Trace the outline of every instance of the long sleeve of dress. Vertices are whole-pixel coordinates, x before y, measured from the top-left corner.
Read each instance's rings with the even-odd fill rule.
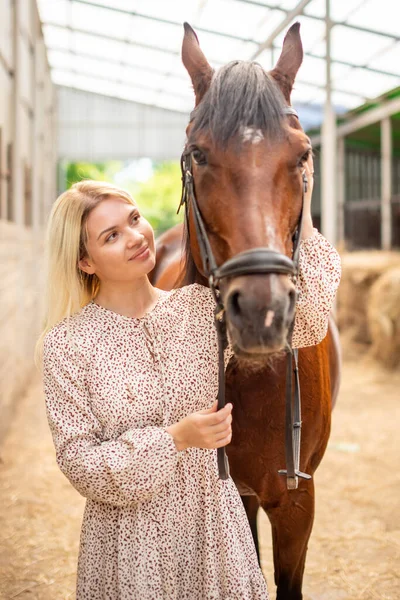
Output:
[[[56,460],[61,470],[81,495],[96,501],[119,506],[127,506],[147,500],[160,491],[170,478],[177,464],[177,451],[171,435],[163,427],[147,427],[129,430],[115,439],[101,441],[102,427],[90,407],[86,378],[86,362],[71,346],[67,338],[65,328],[59,329],[57,325],[45,338],[43,362],[44,387],[47,416],[56,451]]]
[[[341,272],[341,260],[337,251],[324,236],[314,229],[314,235],[300,242],[299,271],[296,287],[298,297],[296,307],[296,313],[292,341],[292,347],[304,347],[319,344],[327,334],[329,315],[333,307],[337,289],[340,282]],[[233,355],[233,349],[230,342],[225,351],[225,368],[228,364],[230,359]]]
[[[321,342],[326,335],[328,327],[328,318],[333,306],[341,275],[341,263],[339,254],[333,246],[314,228],[314,235],[300,242],[299,271],[297,282],[297,289],[298,295],[295,322],[292,341],[293,347],[301,347],[315,345]]]

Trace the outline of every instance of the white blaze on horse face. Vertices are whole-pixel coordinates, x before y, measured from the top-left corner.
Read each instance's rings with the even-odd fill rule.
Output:
[[[261,129],[257,129],[250,127],[244,127],[242,130],[242,137],[244,142],[250,142],[253,144],[257,144],[261,142],[264,138],[264,136]]]
[[[277,251],[281,251],[281,248],[277,241],[277,239],[275,227],[269,223],[266,225],[266,229],[267,241],[268,239],[267,245],[269,249]]]
[[[272,325],[275,314],[275,312],[271,310],[268,310],[266,314],[266,316],[264,324],[265,327],[268,328]]]

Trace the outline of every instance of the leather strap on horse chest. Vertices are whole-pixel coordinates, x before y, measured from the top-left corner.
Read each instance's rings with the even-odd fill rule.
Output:
[[[298,224],[293,241],[293,254],[292,259],[284,255],[264,247],[251,249],[240,253],[218,267],[208,239],[206,228],[195,195],[192,168],[192,152],[184,151],[181,158],[182,184],[182,195],[178,210],[185,204],[185,219],[189,220],[189,204],[192,211],[204,272],[208,279],[216,304],[214,314],[218,340],[219,368],[218,399],[218,410],[225,406],[225,384],[224,351],[227,345],[227,341],[225,311],[217,282],[226,277],[263,273],[289,274],[295,283],[298,271],[299,250],[303,219],[304,194],[307,190],[307,178],[303,172],[302,207]],[[298,351],[292,348],[292,336],[294,325],[294,318],[288,336],[286,379],[286,424],[285,443],[286,469],[278,472],[286,475],[288,489],[298,488],[298,478],[311,479],[310,475],[303,473],[299,470],[300,456],[301,409],[300,402],[300,390],[298,370]],[[226,480],[229,476],[229,465],[224,447],[217,449],[219,477]],[[298,117],[297,112],[291,107],[285,107],[284,113]],[[295,391],[293,397],[293,357],[294,361]]]

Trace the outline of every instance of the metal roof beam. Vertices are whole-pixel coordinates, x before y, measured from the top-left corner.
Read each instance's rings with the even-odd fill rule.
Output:
[[[131,11],[111,6],[102,5],[88,0],[70,0],[73,2],[124,14],[128,16],[137,17],[182,28],[182,22],[168,20],[135,11]],[[287,11],[276,5],[272,5],[250,0],[235,0],[246,4],[250,4],[272,10],[280,11],[285,16],[282,23],[285,23],[275,37],[297,16],[303,13],[304,9],[312,0],[304,0],[297,5],[292,11]],[[400,41],[400,36],[365,27],[350,24],[344,21],[332,21],[332,27],[338,25],[348,28],[389,38],[396,41]],[[254,39],[246,38],[226,33],[195,26],[196,31],[202,32],[239,41],[257,43]],[[303,16],[318,21],[324,21],[324,17],[320,17],[307,13]],[[304,3],[303,9],[298,8]]]
[[[126,87],[134,89],[139,89],[143,90],[175,97],[180,99],[184,101],[188,101],[189,99],[181,94],[158,88],[156,88],[139,83],[131,84],[132,83],[127,83],[120,79],[116,78],[110,78],[106,76],[96,74],[95,76],[91,71],[72,69],[74,68],[58,67],[50,68],[55,71],[59,71],[67,73],[71,73],[75,75],[84,76],[92,79],[104,81],[120,85],[124,85]],[[66,87],[70,87],[64,84],[62,84]],[[194,95],[193,98],[194,101]]]
[[[349,96],[356,96],[354,97],[362,98],[365,102],[370,100],[370,98],[366,97],[363,95],[359,93],[337,88],[332,85],[332,92],[336,92],[348,95]],[[326,90],[326,85],[322,84],[313,83],[309,81],[298,79],[296,79],[296,83],[299,84],[311,87],[322,90]]]
[[[260,53],[266,49],[271,48],[275,39],[291,22],[294,18],[302,13],[304,9],[312,0],[300,0],[293,10],[287,13],[285,17],[282,21],[274,30],[268,37],[266,41],[258,45],[257,50],[251,55],[251,60],[254,60]]]
[[[134,47],[140,47],[145,49],[158,51],[175,56],[180,56],[180,52],[171,50],[152,44],[146,44],[142,42],[136,42],[114,36],[101,34],[96,32],[92,32],[84,29],[74,28],[68,25],[61,25],[57,23],[46,22],[48,23],[43,23],[44,27],[53,27],[59,29],[66,29],[72,32],[112,41]],[[379,74],[397,77],[396,74],[371,68],[363,65],[358,65],[344,61],[334,59],[333,62],[353,68],[358,68]],[[305,52],[304,55],[313,58],[325,60],[324,56],[319,56],[311,52]],[[211,62],[218,66],[222,66],[222,63],[212,58]],[[46,44],[46,47],[51,51],[52,47]],[[273,46],[274,49],[280,50],[279,46]]]
[[[376,107],[366,111],[359,115],[337,126],[337,137],[343,137],[380,121],[395,114],[400,113],[400,99],[399,97],[381,103]],[[321,135],[311,136],[311,141],[314,146],[320,145],[321,139]]]
[[[102,5],[86,0],[71,0],[71,2],[82,4],[96,8],[107,10],[128,16],[140,18],[168,25],[176,26],[183,29],[183,22],[173,21],[149,15],[135,11],[131,11],[111,6]],[[243,42],[248,42],[257,43],[252,39],[239,36],[196,26],[196,31],[210,34],[225,38]]]
[[[82,52],[71,49],[67,49],[60,47],[47,46],[48,52],[54,51],[66,54],[72,54],[73,56],[91,59],[103,63],[108,63],[134,70],[140,70],[158,75],[168,75],[165,70],[145,66],[122,60],[113,59],[108,57],[96,55],[91,53]],[[170,76],[180,80],[190,82],[189,77],[186,75],[168,73]],[[50,65],[55,69],[59,67]]]
[[[346,66],[357,69],[362,69],[370,72],[387,76],[398,77],[398,74],[377,69],[370,67],[366,65],[359,65],[349,62],[332,58],[332,63],[340,64],[341,65]],[[305,52],[304,55],[313,58],[324,60],[326,60],[326,56],[320,56],[311,52]]]
[[[49,22],[43,23],[44,27],[50,27],[67,30],[73,33],[77,33],[97,38],[104,39],[110,41],[116,42],[127,45],[141,47],[146,49],[159,51],[176,56],[180,56],[180,52],[163,48],[164,47],[157,46],[153,44],[147,44],[140,42],[135,42],[107,34],[102,34],[84,29],[72,27],[72,26]]]
[[[366,33],[371,33],[376,35],[386,37],[398,41],[400,40],[399,36],[395,34],[387,33],[381,31],[352,24],[348,23],[345,21],[335,21],[331,20],[332,27],[338,25],[351,29],[359,31]],[[291,14],[286,10],[281,7],[282,6],[276,5],[265,4],[254,0],[235,0],[242,3],[256,6],[260,7],[264,7],[267,9],[279,11],[284,15]],[[325,21],[325,16],[321,17],[308,13],[304,13],[304,16],[311,19],[319,21]]]
[[[58,23],[48,22],[44,22],[43,27],[50,27],[67,30],[73,33],[77,33],[97,38],[120,43],[128,46],[145,48],[145,49],[158,51],[167,54],[180,57],[180,51],[175,51],[153,44],[148,44],[141,42],[137,42],[107,34],[103,34],[83,29],[77,28],[67,25],[62,25]],[[219,65],[223,64],[217,60],[211,59],[213,63]],[[47,44],[46,47],[50,48]]]
[[[105,60],[111,63],[129,67],[145,69],[142,65],[121,61],[98,55],[76,51],[72,49],[66,49],[62,47],[52,46],[46,44],[47,49],[50,51],[54,50],[60,52],[68,53],[69,52],[77,56],[101,60]],[[390,72],[377,69],[364,65],[359,65],[341,60],[333,59],[332,62],[335,63],[353,68],[365,70],[374,73],[382,75],[396,77],[397,74]],[[115,41],[125,44],[142,47],[149,49],[153,49],[176,55],[177,53],[159,47],[149,46],[135,42],[128,41],[118,38],[111,38]],[[324,56],[320,56],[311,52],[304,52],[304,56],[321,60],[325,60]],[[78,31],[75,29],[68,28],[71,30],[90,35],[98,35],[102,38],[101,34],[96,34],[82,30]],[[164,74],[166,71],[159,71],[151,67],[146,67],[147,70],[157,73],[159,72]],[[49,23],[44,23],[45,27],[47,25],[53,27],[63,27],[65,26]],[[273,49],[278,51],[282,49],[277,46],[272,46]],[[212,60],[213,63],[222,66],[222,63]],[[187,78],[184,76],[174,75],[176,77]]]
[[[48,47],[49,51],[54,50],[66,54],[71,54],[78,57],[89,58],[101,63],[107,62],[111,64],[126,67],[133,70],[137,69],[143,71],[153,73],[157,75],[167,75],[166,70],[156,69],[152,67],[143,67],[143,65],[136,65],[132,63],[127,63],[122,60],[118,60],[100,57],[89,53],[83,53],[68,49],[59,49]],[[325,85],[315,84],[309,81],[301,80],[297,80],[297,83],[320,89],[325,89]],[[334,88],[335,91],[352,96],[363,97],[366,102],[368,98],[362,96],[358,93],[340,89],[338,88]],[[169,73],[168,75],[174,78],[184,81],[188,81],[188,77],[184,75],[174,74]],[[50,65],[52,69],[60,69],[58,70],[69,69],[67,67],[60,67],[52,65],[50,61]],[[75,69],[69,68],[73,71]],[[154,89],[153,87],[148,89]]]

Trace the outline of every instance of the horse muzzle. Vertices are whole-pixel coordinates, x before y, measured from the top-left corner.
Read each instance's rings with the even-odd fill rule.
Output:
[[[238,356],[252,358],[256,360],[283,350],[287,347],[290,329],[294,319],[296,299],[296,291],[294,285],[287,275],[272,273],[260,275],[247,275],[233,278],[223,286],[223,301],[228,331],[233,348]]]

